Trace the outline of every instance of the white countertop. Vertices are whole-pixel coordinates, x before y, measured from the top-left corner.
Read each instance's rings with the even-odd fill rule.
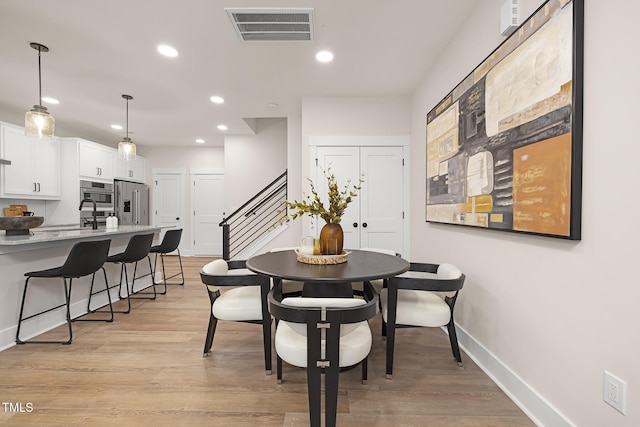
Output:
[[[113,235],[127,234],[148,231],[159,231],[161,227],[145,225],[126,225],[111,229],[102,228],[94,231],[90,228],[78,229],[68,229],[52,227],[47,227],[40,229],[36,228],[32,229],[28,235],[6,236],[5,232],[0,231],[0,246],[13,246],[69,240],[88,238],[104,237],[107,238]]]

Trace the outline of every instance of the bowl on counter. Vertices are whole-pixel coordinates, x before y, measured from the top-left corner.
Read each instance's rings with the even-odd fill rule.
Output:
[[[6,236],[23,235],[28,235],[30,230],[39,226],[44,222],[44,217],[40,216],[12,216],[8,217],[0,217],[0,230],[6,230]]]

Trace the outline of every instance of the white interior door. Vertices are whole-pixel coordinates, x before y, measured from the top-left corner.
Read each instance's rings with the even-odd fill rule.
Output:
[[[349,250],[363,247],[391,249],[402,254],[404,242],[404,181],[403,148],[399,146],[318,146],[317,151],[317,168],[315,182],[319,193],[324,203],[327,192],[327,183],[320,169],[326,170],[330,167],[340,186],[340,190],[344,190],[344,185],[350,180],[349,188],[358,183],[361,176],[364,180],[359,196],[351,203],[343,216],[341,224],[344,232],[344,247]]]
[[[225,201],[224,192],[224,174],[197,174],[192,176],[193,183],[192,188],[193,225],[194,255],[205,256],[222,256],[222,229],[219,225],[223,218]]]
[[[314,181],[317,190],[325,206],[328,206],[327,201],[328,186],[327,181],[322,172],[330,169],[330,173],[334,174],[337,180],[340,192],[350,180],[349,189],[353,188],[353,185],[358,183],[360,177],[359,158],[359,147],[318,147],[317,154],[317,159],[316,178]],[[346,249],[356,249],[361,247],[360,242],[360,216],[359,201],[357,197],[349,206],[342,217],[341,224],[344,234],[344,242],[343,247]],[[317,225],[317,234],[324,224],[324,220],[320,219]],[[364,177],[365,182],[369,177]]]
[[[184,186],[184,174],[180,173],[153,173],[153,225],[165,228],[183,228],[184,208],[184,196],[183,192]],[[164,238],[164,229],[159,236],[160,241]],[[180,248],[182,251],[182,242]]]
[[[360,171],[364,174],[366,181],[360,193],[360,239],[361,247],[393,249],[398,253],[402,254],[403,250],[404,203],[403,192],[404,185],[403,172],[403,147],[360,147]]]

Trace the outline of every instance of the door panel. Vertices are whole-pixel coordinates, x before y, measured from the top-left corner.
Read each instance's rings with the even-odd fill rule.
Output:
[[[398,253],[402,253],[403,245],[403,168],[402,147],[361,147],[360,165],[362,174],[364,173],[366,182],[362,187],[360,198],[361,239],[361,247],[394,249]]]
[[[316,168],[316,178],[314,181],[317,185],[317,190],[319,195],[325,206],[328,206],[327,201],[328,186],[326,178],[323,175],[322,170],[327,171],[330,167],[330,173],[335,175],[339,186],[339,190],[342,191],[349,180],[349,188],[358,183],[359,175],[359,147],[318,147],[317,153],[318,161],[318,168]],[[344,249],[356,249],[361,247],[360,242],[360,214],[358,197],[349,206],[342,217],[341,225],[344,233]],[[325,223],[319,217],[317,226],[319,231]],[[364,176],[365,182],[362,186],[366,186],[368,177]]]
[[[192,202],[194,219],[193,223],[194,229],[194,255],[210,256],[215,255],[222,255],[222,229],[219,225],[223,218],[224,214],[224,175],[220,174],[204,174],[202,175],[193,175],[193,187]]]
[[[158,173],[153,175],[154,183],[153,203],[154,207],[154,225],[169,228],[183,228],[183,222],[182,220],[184,200],[182,192],[184,187],[184,175],[177,173]],[[164,238],[164,229],[159,237],[160,242]],[[182,242],[180,247],[182,250]]]

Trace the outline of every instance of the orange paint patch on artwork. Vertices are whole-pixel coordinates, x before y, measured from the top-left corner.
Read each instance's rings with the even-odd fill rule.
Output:
[[[513,228],[516,230],[568,236],[570,232],[571,165],[571,132],[536,143],[514,150],[513,203]]]
[[[489,195],[479,195],[481,196],[468,197],[467,202],[462,205],[462,212],[469,213],[490,213],[493,209],[493,198]]]

